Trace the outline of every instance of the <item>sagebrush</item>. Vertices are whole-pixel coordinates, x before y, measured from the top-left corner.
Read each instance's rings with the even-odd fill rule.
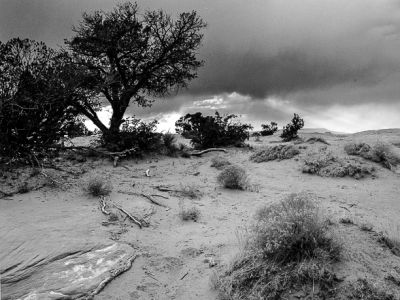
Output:
[[[292,158],[300,153],[300,152],[297,147],[296,147],[292,145],[275,145],[277,146],[268,147],[264,149],[259,150],[250,156],[250,160],[260,163],[260,162],[264,162],[274,160],[281,160],[288,159]]]
[[[332,288],[336,282],[336,277],[331,267],[331,263],[340,260],[341,246],[329,233],[328,224],[323,218],[316,202],[308,194],[292,194],[281,202],[268,207],[261,208],[255,216],[255,221],[248,229],[241,253],[232,264],[215,275],[212,280],[213,287],[218,289],[221,299],[284,299],[297,290],[307,290],[307,285],[313,285],[308,291],[311,295],[314,285],[318,285],[323,295],[327,296],[335,292]]]
[[[87,183],[86,191],[91,195],[96,197],[109,195],[110,194],[112,190],[112,186],[110,181],[103,177],[99,176],[94,176],[89,179]]]
[[[211,167],[214,167],[220,170],[227,166],[232,164],[229,160],[225,158],[220,156],[215,156],[217,157],[213,157],[211,161]]]
[[[238,166],[234,165],[229,165],[231,166],[228,166],[218,175],[217,180],[222,186],[226,188],[233,189],[245,190],[249,186],[248,181],[248,176],[246,171],[242,168]]]

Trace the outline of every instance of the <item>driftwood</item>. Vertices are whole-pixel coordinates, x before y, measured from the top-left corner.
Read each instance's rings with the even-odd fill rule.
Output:
[[[150,169],[147,169],[145,172],[146,177],[150,177]]]
[[[136,224],[141,228],[144,226],[148,226],[147,222],[144,223],[144,224],[135,217],[128,212],[123,208],[115,204],[113,204],[116,208],[122,212]]]
[[[101,209],[102,213],[104,213],[106,215],[110,215],[110,212],[106,210],[106,205],[104,197],[102,197],[100,201]]]
[[[220,152],[228,153],[226,152],[228,151],[222,148],[210,148],[199,152],[189,153],[191,156],[200,156],[206,153],[215,151]]]
[[[163,207],[167,207],[167,206],[157,201],[150,196],[143,193],[138,193],[134,192],[126,191],[119,190],[118,192],[124,194],[131,195],[140,196],[144,197],[154,204]]]

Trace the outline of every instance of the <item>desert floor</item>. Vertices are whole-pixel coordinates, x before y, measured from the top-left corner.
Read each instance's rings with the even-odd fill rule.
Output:
[[[58,163],[66,171],[46,170],[61,184],[56,187],[45,186],[36,190],[0,199],[0,262],[10,262],[24,259],[28,261],[37,256],[52,256],[74,247],[81,247],[93,243],[109,244],[115,242],[130,244],[135,249],[137,256],[130,269],[111,281],[94,299],[217,299],[217,293],[210,287],[210,276],[221,266],[227,264],[239,250],[240,236],[252,220],[252,215],[261,206],[281,200],[290,193],[309,192],[316,194],[323,210],[333,222],[332,229],[343,242],[344,250],[343,260],[335,265],[336,273],[346,281],[367,277],[377,283],[399,290],[399,286],[387,280],[388,276],[395,273],[400,279],[400,258],[376,239],[380,230],[400,239],[399,221],[400,209],[400,174],[368,161],[377,168],[376,176],[357,180],[353,178],[329,178],[301,173],[304,157],[310,152],[329,151],[338,156],[346,156],[343,147],[346,143],[360,141],[372,144],[378,140],[400,145],[400,130],[381,130],[348,135],[303,131],[301,135],[305,140],[313,136],[323,137],[331,145],[304,143],[300,155],[288,160],[255,163],[248,160],[253,150],[246,148],[229,148],[227,153],[211,152],[200,157],[180,158],[161,156],[151,156],[136,160],[124,160],[115,168],[110,160],[89,158],[83,162],[61,159]],[[108,222],[108,217],[101,212],[98,199],[87,194],[84,189],[88,179],[96,175],[111,179],[113,190],[105,201],[111,201],[138,216],[147,216],[149,227],[140,228],[120,214],[118,222]],[[216,178],[220,171],[209,166],[214,156],[222,156],[247,170],[253,191],[241,191],[224,189],[218,185]],[[3,191],[11,191],[23,181],[27,181],[32,188],[42,176],[30,177],[26,168],[13,175],[8,174],[0,183]],[[183,221],[178,217],[181,208],[197,207],[201,213],[199,221]],[[280,140],[278,136],[262,137],[261,143],[251,138],[249,144],[255,148],[274,145]],[[195,199],[180,192],[189,188],[198,190],[201,195]],[[166,207],[155,205],[139,194],[151,195]],[[361,224],[373,224],[373,232],[359,230]],[[344,224],[338,221],[342,218],[350,218],[354,224]],[[160,191],[158,187],[167,187],[173,191]],[[149,169],[150,178],[144,173]]]

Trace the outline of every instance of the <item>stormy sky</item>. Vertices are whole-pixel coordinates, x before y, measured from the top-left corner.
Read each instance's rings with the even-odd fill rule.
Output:
[[[371,129],[400,127],[400,0],[392,0],[202,0],[142,0],[137,2],[142,9],[163,9],[176,17],[177,12],[196,10],[208,24],[199,56],[205,61],[204,67],[199,70],[199,77],[190,84],[188,89],[156,102],[151,109],[142,109],[132,105],[129,112],[145,119],[159,118],[163,130],[172,129],[174,121],[183,113],[199,111],[209,114],[215,111],[240,114],[242,121],[257,125],[275,120],[281,126],[287,123],[295,111],[305,118],[306,127],[321,128],[344,132],[352,132]],[[0,0],[0,36],[1,42],[16,36],[42,40],[54,47],[63,44],[63,39],[72,36],[71,26],[79,22],[82,12],[98,9],[108,10],[118,2],[107,0]]]

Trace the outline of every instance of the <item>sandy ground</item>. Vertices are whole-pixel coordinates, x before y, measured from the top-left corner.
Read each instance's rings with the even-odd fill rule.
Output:
[[[217,295],[210,285],[210,277],[218,266],[228,263],[238,250],[238,238],[242,229],[248,225],[258,207],[278,201],[290,193],[303,191],[315,193],[325,211],[334,222],[333,229],[342,241],[345,249],[343,261],[334,266],[340,277],[347,280],[367,277],[375,282],[385,281],[385,277],[394,272],[400,276],[400,258],[378,242],[376,233],[361,231],[357,224],[372,223],[375,232],[386,231],[400,239],[399,225],[400,205],[400,175],[371,162],[377,169],[377,177],[358,180],[351,178],[325,178],[301,173],[302,161],[307,153],[318,152],[321,147],[326,147],[336,155],[346,156],[342,146],[351,141],[400,143],[400,130],[386,130],[346,135],[337,135],[326,133],[303,132],[302,137],[321,136],[332,145],[326,146],[319,143],[307,144],[298,157],[288,160],[259,163],[249,162],[251,150],[232,148],[226,154],[208,153],[199,158],[177,158],[153,156],[140,160],[124,160],[116,169],[109,160],[89,160],[79,163],[59,162],[65,166],[84,170],[83,174],[75,177],[63,174],[61,186],[56,188],[44,187],[38,190],[0,199],[0,214],[1,260],[6,261],[18,260],[22,252],[37,253],[57,251],[74,243],[101,243],[117,241],[133,246],[139,255],[129,270],[112,281],[94,299],[216,299]],[[138,216],[148,215],[149,227],[141,229],[127,220],[113,224],[106,224],[108,217],[100,212],[98,199],[87,195],[84,189],[88,179],[96,175],[106,176],[112,181],[113,191],[107,200],[117,204]],[[255,185],[255,191],[237,191],[224,189],[218,185],[216,178],[220,171],[210,166],[212,158],[218,154],[247,170],[251,184]],[[182,207],[196,207],[202,212],[198,222],[180,221],[179,214]],[[192,186],[203,194],[198,198],[192,199],[178,192],[160,192],[156,186],[167,186],[178,191]],[[251,138],[250,143],[254,148],[275,144],[279,137],[263,137],[260,143]],[[24,177],[20,175],[10,186],[6,180],[1,181],[2,189],[10,189]],[[167,207],[161,207],[152,203],[141,194],[151,195]],[[337,222],[344,217],[349,217],[357,225],[348,225]],[[145,176],[146,169],[150,169],[150,177]]]

